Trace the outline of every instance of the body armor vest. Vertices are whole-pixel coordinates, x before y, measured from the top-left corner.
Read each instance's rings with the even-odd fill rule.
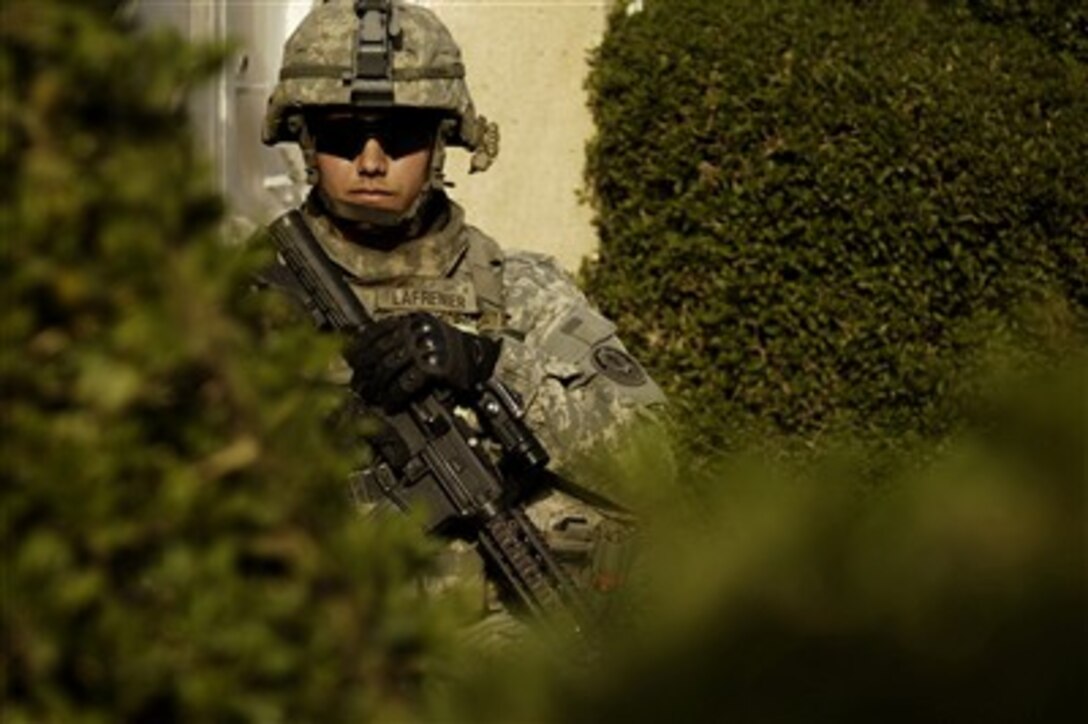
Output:
[[[449,212],[441,217],[434,227],[415,239],[408,240],[392,249],[372,249],[347,241],[337,232],[328,216],[308,208],[305,217],[328,255],[345,273],[345,278],[368,312],[377,319],[406,312],[425,311],[462,329],[482,334],[496,334],[505,326],[503,294],[503,254],[497,243],[478,230],[464,223],[464,211],[457,205],[449,201]]]

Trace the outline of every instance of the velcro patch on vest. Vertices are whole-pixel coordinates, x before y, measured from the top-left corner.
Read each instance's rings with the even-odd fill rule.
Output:
[[[479,312],[478,303],[475,290],[471,282],[450,280],[428,280],[411,286],[382,287],[377,290],[377,309],[381,311],[394,312],[423,311],[437,313],[466,314],[475,314]]]

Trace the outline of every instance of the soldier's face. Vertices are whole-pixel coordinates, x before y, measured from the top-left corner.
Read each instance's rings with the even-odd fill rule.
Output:
[[[312,124],[316,145],[316,162],[319,173],[319,184],[326,194],[337,200],[401,214],[408,210],[421,192],[428,178],[437,122],[432,116],[408,113],[387,113],[360,115],[346,112],[329,114],[316,119]]]

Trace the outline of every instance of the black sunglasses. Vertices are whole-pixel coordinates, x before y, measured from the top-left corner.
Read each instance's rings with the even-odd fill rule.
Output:
[[[386,155],[395,159],[429,147],[434,143],[439,121],[434,115],[415,112],[404,113],[386,113],[370,115],[331,115],[313,119],[310,124],[318,152],[350,160],[354,159],[361,153],[369,139],[373,138],[378,141]]]

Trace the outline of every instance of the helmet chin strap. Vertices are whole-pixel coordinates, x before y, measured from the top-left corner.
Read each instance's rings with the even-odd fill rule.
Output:
[[[314,186],[314,191],[321,205],[334,219],[338,226],[360,236],[393,241],[415,238],[423,233],[445,202],[443,169],[445,156],[445,128],[438,129],[432,146],[427,180],[410,206],[402,212],[385,210],[332,198],[320,184],[320,174],[316,161],[316,142],[303,121],[299,136],[299,144],[302,149],[306,166],[307,182]]]

